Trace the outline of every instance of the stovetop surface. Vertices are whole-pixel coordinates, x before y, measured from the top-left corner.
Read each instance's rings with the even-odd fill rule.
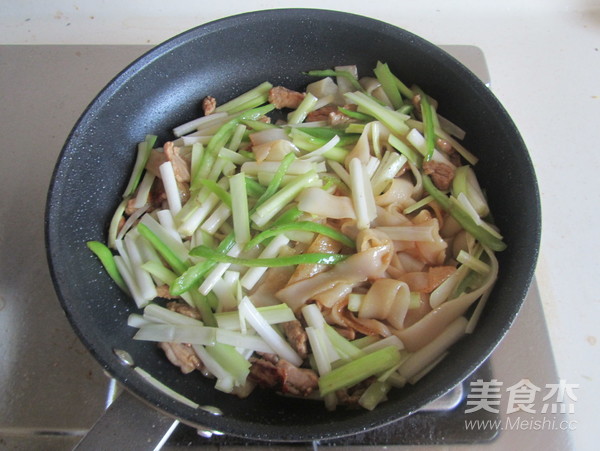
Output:
[[[0,189],[3,194],[0,204],[0,302],[0,381],[0,448],[60,450],[70,449],[105,411],[109,380],[72,331],[55,296],[46,263],[43,229],[43,215],[47,191],[53,167],[68,133],[83,110],[99,90],[126,65],[149,48],[144,46],[0,46],[0,88],[4,101],[0,103],[0,129],[1,141]],[[479,431],[477,439],[465,427],[465,417],[475,418],[465,412],[464,402],[450,412],[427,412],[415,414],[388,427],[347,439],[298,446],[334,446],[357,449],[372,446],[376,449],[395,449],[404,444],[422,444],[421,449],[426,450],[430,444],[470,443],[475,440],[493,449],[516,449],[527,443],[545,444],[547,449],[569,449],[569,438],[566,432],[557,430]],[[515,324],[489,361],[474,376],[485,380],[494,377],[508,386],[526,378],[539,385],[558,382],[538,292],[534,284]],[[190,428],[179,425],[163,449],[198,447],[233,448],[249,445],[263,447],[263,443],[247,443],[236,439],[214,436],[208,441]],[[446,47],[483,79],[489,77],[482,53],[472,46]],[[504,420],[506,409],[504,405],[499,410]]]

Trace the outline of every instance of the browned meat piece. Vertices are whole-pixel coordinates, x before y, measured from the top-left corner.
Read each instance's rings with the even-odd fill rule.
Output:
[[[277,364],[277,368],[282,380],[282,392],[300,396],[309,396],[318,386],[318,376],[313,370],[307,369],[299,368],[290,363],[282,359]]]
[[[270,89],[269,93],[268,98],[269,103],[273,104],[277,109],[287,108],[296,109],[300,104],[304,98],[305,94],[295,91],[291,90],[281,86],[277,86]]]
[[[250,360],[251,364],[249,377],[260,386],[264,388],[272,388],[277,389],[280,387],[281,381],[276,366],[277,364],[263,358],[251,358]]]
[[[187,374],[198,368],[203,373],[205,371],[203,363],[190,345],[179,343],[172,343],[162,342],[157,345],[164,351],[169,361],[180,368],[182,373]]]
[[[168,141],[164,144],[162,153],[160,150],[153,150],[150,155],[146,165],[146,169],[157,177],[161,178],[159,167],[167,161],[171,161],[177,182],[181,184],[190,182],[190,162],[183,158],[180,154],[180,148],[174,146],[173,142]]]
[[[286,393],[299,396],[309,396],[318,386],[318,376],[314,371],[297,367],[283,359],[278,359],[275,363],[264,358],[251,358],[250,378],[260,386],[264,388],[271,388]]]
[[[178,299],[181,297],[172,295],[169,290],[169,286],[165,284],[156,287],[158,297],[160,297],[166,299]]]
[[[422,164],[423,170],[426,175],[431,175],[432,180],[436,187],[441,190],[445,190],[449,189],[451,183],[454,177],[454,169],[450,166],[446,164],[433,161],[429,161]]]
[[[348,406],[358,406],[358,401],[362,395],[371,384],[377,380],[374,376],[361,382],[354,386],[344,390],[340,390],[336,391],[336,395],[339,403]]]
[[[306,118],[306,122],[328,121],[330,113],[334,113],[337,112],[337,106],[333,105],[328,105],[313,111],[308,114]]]
[[[306,358],[308,354],[307,342],[308,340],[307,335],[301,323],[297,320],[293,320],[288,322],[282,323],[283,330],[289,342],[295,351],[299,354],[302,359]]]
[[[327,119],[329,124],[329,125],[334,126],[351,123],[352,122],[354,122],[354,120],[343,113],[337,110],[330,113],[329,114]]]
[[[173,142],[169,141],[170,142],[166,142],[163,148],[166,158],[171,161],[177,182],[182,183],[186,183],[190,182],[190,168],[188,162],[181,157],[179,152],[180,148],[174,146]]]
[[[211,114],[215,111],[217,105],[216,100],[213,96],[208,96],[203,99],[202,104],[202,108],[205,116],[207,116]]]
[[[200,320],[201,316],[200,312],[195,308],[189,305],[182,302],[169,302],[166,307],[170,310],[189,317],[195,319]]]

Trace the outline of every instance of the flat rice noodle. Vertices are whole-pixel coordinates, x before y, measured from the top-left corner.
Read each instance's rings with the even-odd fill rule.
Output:
[[[367,229],[359,233],[357,237],[357,247],[360,252],[352,255],[347,259],[337,264],[331,269],[304,280],[288,285],[276,293],[277,298],[286,303],[295,311],[302,307],[308,300],[313,299],[315,295],[334,288],[338,284],[347,284],[355,286],[369,279],[383,278],[393,255],[393,247],[391,241],[382,233]]]
[[[280,304],[281,302],[275,297],[274,293],[285,286],[290,278],[295,268],[288,266],[284,267],[274,267],[267,270],[249,297],[255,307],[260,307]]]
[[[383,193],[375,197],[376,205],[385,207],[391,204],[397,204],[403,209],[415,202],[411,197],[413,192],[414,187],[413,183],[405,178],[394,178]]]
[[[432,217],[430,212],[423,210],[413,219],[413,224],[425,226],[433,223],[435,225],[435,229],[433,233],[434,237],[434,241],[421,242],[414,242],[422,259],[426,262],[432,265],[442,265],[446,258],[446,250],[448,245],[444,239],[439,234],[439,224],[438,220]]]
[[[410,291],[407,284],[393,279],[378,279],[373,284],[365,296],[361,304],[358,314],[358,318],[367,318],[385,320],[391,324],[394,328],[401,328],[410,303]]]
[[[355,158],[359,159],[363,165],[367,164],[371,156],[371,140],[372,128],[375,121],[366,124],[357,142],[354,147],[345,158],[344,165],[349,172],[350,161]],[[380,133],[380,139],[381,135],[385,135],[385,133]],[[385,127],[380,127],[381,130]]]
[[[402,215],[403,208],[396,203],[393,203],[388,205],[384,208],[380,206],[377,206],[377,216],[373,223],[374,227],[385,226],[396,226],[412,224],[411,223],[410,219],[403,214]]]
[[[402,275],[397,279],[405,283],[410,287],[410,291],[415,292],[419,292],[423,293],[427,292],[429,284],[429,279],[428,272],[422,271],[417,272],[409,272]]]
[[[342,244],[332,238],[319,234],[315,238],[308,248],[303,253],[319,253],[338,254],[342,247]],[[329,265],[321,264],[301,264],[296,267],[294,272],[287,283],[290,284],[309,278],[317,274],[325,271],[329,269]]]
[[[411,326],[420,320],[432,311],[429,300],[429,294],[419,293],[419,307],[415,308],[409,309],[405,317],[402,329],[405,329]]]
[[[357,226],[356,221],[357,220],[353,220],[347,219],[349,220],[344,220],[340,223],[340,227],[339,227],[341,232],[352,239],[356,240],[357,237],[360,231]]]
[[[322,305],[329,308],[336,304],[340,300],[345,298],[353,291],[354,284],[348,283],[338,283],[333,287],[329,289],[317,294],[313,296],[313,299],[318,302]]]
[[[384,338],[392,335],[392,330],[384,324],[382,322],[375,319],[359,318],[355,317],[350,311],[346,310],[343,313],[346,318],[350,327],[355,330],[365,335],[380,336]]]
[[[320,188],[314,187],[310,187],[303,190],[298,199],[298,209],[302,211],[327,218],[342,219],[356,219],[356,215],[351,197],[330,194]]]
[[[484,251],[488,254],[490,261],[490,270],[485,281],[480,287],[473,291],[462,295],[452,300],[447,301],[435,309],[430,312],[417,322],[403,330],[394,332],[402,341],[409,352],[414,352],[426,345],[441,333],[451,323],[466,312],[468,308],[488,290],[496,280],[498,273],[498,263],[496,258],[492,251],[484,247]]]
[[[411,255],[410,253],[406,252],[397,252],[396,257],[399,262],[406,272],[415,272],[422,271],[425,266],[425,263]]]

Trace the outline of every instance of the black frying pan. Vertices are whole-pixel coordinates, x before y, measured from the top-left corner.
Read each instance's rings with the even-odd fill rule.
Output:
[[[267,440],[298,441],[338,437],[378,427],[410,414],[447,391],[469,375],[488,357],[510,326],[518,312],[532,278],[540,239],[540,209],[535,174],[524,144],[508,114],[492,94],[470,71],[437,47],[399,28],[363,17],[336,12],[300,9],[253,12],[200,26],[159,45],[124,70],[93,101],[72,130],[58,161],[48,195],[46,225],[48,258],[57,294],[76,333],[102,366],[125,387],[160,410],[195,424],[238,436]],[[265,80],[298,89],[313,81],[301,72],[352,63],[369,72],[378,60],[388,62],[394,72],[408,84],[416,83],[441,103],[439,112],[467,130],[465,145],[481,158],[477,170],[482,186],[487,192],[494,215],[509,248],[499,254],[500,276],[475,333],[462,339],[436,369],[414,386],[393,390],[389,400],[372,411],[339,409],[333,413],[310,401],[285,398],[258,389],[249,399],[241,400],[212,389],[213,382],[195,374],[184,376],[168,362],[154,344],[131,340],[134,330],[126,326],[127,316],[137,308],[111,281],[85,246],[87,240],[104,240],[110,216],[119,201],[134,160],[135,144],[148,133],[159,134],[159,143],[171,138],[170,129],[200,115],[200,99],[210,94],[223,102]],[[180,393],[202,404],[218,407],[224,414],[218,417],[203,410],[189,408],[153,389],[115,355],[114,349],[126,350],[138,365]]]

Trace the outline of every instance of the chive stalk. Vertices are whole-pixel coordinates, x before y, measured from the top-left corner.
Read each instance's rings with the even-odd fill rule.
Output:
[[[400,351],[395,346],[389,346],[369,354],[365,355],[334,369],[329,373],[320,377],[319,382],[320,394],[323,396],[341,389],[350,387],[368,378],[384,371],[399,363],[401,359]]]

